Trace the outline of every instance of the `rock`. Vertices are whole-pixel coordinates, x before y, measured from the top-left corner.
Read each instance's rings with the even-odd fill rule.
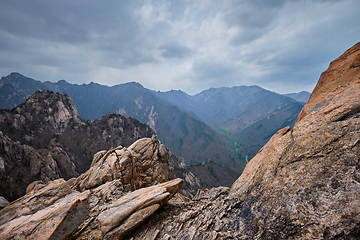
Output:
[[[75,170],[75,166],[66,153],[62,148],[56,147],[51,150],[45,149],[36,150],[30,146],[21,144],[13,141],[7,136],[0,132],[0,172],[2,176],[0,180],[0,194],[11,201],[12,201],[22,196],[26,193],[26,186],[31,183],[38,180],[44,183],[60,178],[60,176],[69,177],[74,177],[79,175]]]
[[[85,173],[78,177],[73,186],[74,189],[81,191],[99,186],[105,182],[120,179],[127,191],[132,191],[141,188],[164,182],[173,179],[173,175],[171,170],[169,170],[167,153],[159,149],[161,146],[155,134],[152,138],[144,138],[136,141],[127,149],[120,146],[107,152],[102,151],[95,154],[90,169]]]
[[[9,204],[9,201],[7,200],[2,196],[0,196],[0,210]]]
[[[332,62],[329,67],[321,76],[309,100],[299,115],[293,129],[287,127],[279,130],[247,165],[244,171],[230,189],[211,189],[197,194],[193,201],[182,205],[168,205],[158,212],[145,224],[141,226],[130,236],[134,239],[145,239],[155,236],[159,239],[205,239],[209,238],[226,239],[358,239],[360,235],[360,72],[360,42]]]
[[[58,200],[74,192],[70,187],[65,180],[61,179],[57,179],[47,184],[42,186],[42,188],[35,188],[24,196],[12,202],[0,211],[0,225],[22,216],[27,215],[33,214],[40,210],[45,208],[53,204]]]
[[[126,236],[151,216],[172,198],[177,192],[183,183],[183,179],[177,179],[160,183],[156,180],[150,179],[168,179],[168,176],[147,176],[142,169],[149,170],[155,166],[154,174],[168,174],[170,169],[160,170],[167,167],[166,152],[160,154],[158,141],[155,136],[150,139],[143,139],[138,143],[147,143],[138,149],[136,141],[132,146],[133,152],[121,146],[99,154],[95,154],[92,167],[84,174],[76,179],[71,179],[67,181],[63,179],[58,179],[46,184],[41,181],[36,181],[28,185],[26,195],[5,206],[0,212],[0,239],[114,239],[120,239]],[[137,181],[144,176],[150,178],[149,187],[143,188],[139,185],[133,185],[139,190],[129,191],[122,175],[127,174],[126,169],[131,169],[129,182]],[[177,193],[175,204],[181,204],[189,200]],[[140,159],[152,161],[147,167],[143,169]],[[80,186],[91,186],[88,191]],[[87,185],[87,181],[94,182],[94,185]],[[80,189],[82,192],[74,190]]]
[[[60,201],[33,214],[23,216],[15,219],[0,226],[0,239],[64,239],[74,231],[86,217],[88,209],[87,199],[90,193],[88,190],[82,193],[74,193],[67,196]]]
[[[171,181],[154,186],[137,190],[126,195],[107,207],[107,210],[101,213],[97,218],[100,223],[101,227],[100,227],[105,239],[119,239],[125,236],[144,221],[169,200],[179,189],[183,181],[180,179],[176,179]],[[115,228],[116,226],[120,227]]]
[[[28,185],[27,189],[26,190],[26,194],[27,194],[34,190],[35,191],[36,191],[41,188],[45,186],[43,185],[45,185],[43,181],[39,180],[40,181],[35,181]]]
[[[140,138],[152,136],[153,132],[150,127],[130,117],[117,114],[108,114],[100,119],[89,121],[82,120],[71,98],[65,93],[60,94],[49,91],[41,90],[32,94],[28,91],[29,96],[25,102],[11,110],[0,109],[0,173],[2,177],[0,181],[0,195],[11,201],[25,195],[26,186],[35,181],[41,180],[45,183],[60,178],[67,180],[87,171],[91,164],[89,160],[97,151],[119,145],[128,146]]]

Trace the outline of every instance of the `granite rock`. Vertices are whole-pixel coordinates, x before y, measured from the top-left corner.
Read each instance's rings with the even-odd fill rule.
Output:
[[[174,177],[168,167],[167,152],[155,136],[151,138],[141,139],[130,146],[128,150],[120,146],[114,149],[98,153],[94,155],[92,166],[87,172],[80,176],[69,180],[57,179],[46,184],[42,181],[36,181],[28,185],[26,195],[5,206],[0,212],[0,239],[121,239],[130,233],[156,212],[176,194],[183,183],[182,179],[169,180]],[[177,193],[176,202],[181,203],[189,200]],[[144,180],[147,184],[137,184]]]

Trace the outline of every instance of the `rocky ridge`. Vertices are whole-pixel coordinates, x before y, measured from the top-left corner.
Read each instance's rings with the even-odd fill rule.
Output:
[[[46,182],[62,177],[67,179],[78,176],[79,174],[76,170],[75,164],[73,163],[67,153],[61,147],[55,147],[50,150],[48,149],[41,149],[37,150],[30,146],[21,144],[20,142],[14,142],[0,131],[0,183],[0,194],[8,200],[14,200],[24,195],[25,194],[26,186],[33,181],[39,180]]]
[[[359,42],[330,64],[328,69],[322,74],[308,102],[299,115],[293,129],[286,127],[278,131],[248,164],[242,174],[230,189],[221,187],[198,192],[192,201],[182,206],[168,205],[132,234],[130,239],[145,239],[151,237],[155,239],[347,239],[359,239],[360,233],[360,161],[360,44]]]
[[[66,93],[61,94],[43,90],[34,93],[22,104],[10,110],[0,110],[0,131],[4,131],[0,136],[0,142],[4,143],[0,147],[0,170],[2,174],[0,178],[0,195],[11,201],[25,195],[26,186],[32,182],[39,180],[45,183],[58,178],[70,179],[84,172],[90,167],[92,155],[98,151],[120,145],[126,147],[141,137],[150,137],[153,132],[149,127],[129,117],[116,114],[108,114],[100,119],[96,119],[92,121],[82,121],[71,99]],[[175,176],[182,178],[186,181],[180,191],[183,195],[192,198],[199,188],[218,186],[222,184],[230,186],[240,173],[237,171],[215,163],[210,166],[202,164],[195,166],[187,166],[183,159],[174,155],[166,149],[170,162],[171,167],[175,170]],[[225,181],[214,181],[222,176],[223,170],[232,173],[231,177]],[[195,176],[193,171],[198,172],[200,177]]]
[[[66,92],[73,100],[82,118],[92,120],[98,118],[110,112],[130,116],[150,126],[165,145],[176,155],[184,158],[187,164],[193,164],[205,162],[210,158],[222,164],[242,170],[244,167],[244,162],[236,156],[232,144],[221,136],[207,125],[194,116],[167,102],[157,97],[153,91],[145,88],[138,83],[132,82],[117,85],[110,87],[94,83],[84,84],[80,85],[67,83],[66,81],[62,80],[56,83],[48,82],[41,82],[24,76],[18,73],[13,73],[0,79],[0,100],[4,98],[5,102],[0,102],[0,107],[10,108],[15,105],[10,100],[17,100],[18,105],[25,100],[20,97],[28,96],[37,90],[46,89],[56,92]],[[189,151],[189,149],[196,149],[196,151]],[[104,150],[110,147],[103,147]],[[114,147],[119,144],[113,144]]]
[[[0,195],[11,201],[24,195],[27,185],[36,180],[40,180],[45,183],[58,178],[70,179],[84,172],[90,167],[92,155],[100,150],[120,145],[127,147],[139,138],[152,136],[153,132],[149,127],[129,117],[115,114],[108,114],[100,119],[96,119],[92,121],[83,121],[80,117],[72,100],[66,93],[60,94],[42,90],[34,93],[22,104],[10,110],[0,109],[0,169],[1,173],[0,182]]]
[[[173,174],[168,167],[168,157],[165,148],[155,136],[151,138],[140,139],[127,148],[121,146],[107,151],[101,151],[94,155],[92,166],[88,171],[78,177],[69,180],[59,179],[45,184],[40,181],[34,182],[28,186],[26,195],[12,202],[0,211],[0,239],[7,239],[91,239],[120,239],[127,235],[140,224],[155,212],[174,196],[184,180],[178,179],[173,179]],[[181,203],[187,199],[179,195],[173,201]]]

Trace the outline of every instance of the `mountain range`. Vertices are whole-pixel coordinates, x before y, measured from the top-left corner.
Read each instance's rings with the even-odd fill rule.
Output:
[[[117,85],[110,87],[94,83],[78,85],[61,80],[55,83],[38,81],[24,76],[18,73],[13,73],[0,79],[0,108],[10,109],[22,103],[29,95],[37,90],[46,89],[56,92],[66,92],[73,100],[82,119],[94,120],[110,112],[129,116],[149,125],[156,133],[161,141],[176,155],[184,158],[187,164],[196,164],[206,162],[211,159],[217,162],[237,169],[242,170],[247,162],[270,138],[273,133],[285,126],[292,126],[304,103],[297,101],[290,97],[266,90],[256,86],[243,86],[228,88],[213,88],[192,96],[180,91],[157,92],[145,88],[138,83],[133,82]]]
[[[89,169],[93,156],[97,156],[105,149],[113,149],[121,146],[126,148],[137,139],[151,136],[156,138],[152,129],[148,126],[131,117],[108,113],[99,119],[85,121],[81,119],[71,98],[65,93],[61,94],[46,90],[41,90],[31,94],[26,101],[10,110],[0,108],[0,195],[11,201],[24,195],[27,186],[34,181],[46,183],[54,179],[63,178],[67,180],[78,176]],[[190,166],[185,164],[184,159],[174,155],[165,148],[169,160],[170,170],[175,176],[185,179],[184,185],[179,191],[186,196],[193,197],[199,188],[216,187],[220,185],[230,186],[240,174],[240,171],[209,161],[205,163]]]

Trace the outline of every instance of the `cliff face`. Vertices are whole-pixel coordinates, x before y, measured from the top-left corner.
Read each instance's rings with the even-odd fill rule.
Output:
[[[120,145],[127,147],[139,138],[150,137],[153,132],[149,127],[132,118],[115,114],[108,114],[100,119],[85,122],[80,117],[72,100],[66,93],[60,94],[42,90],[34,93],[22,104],[10,110],[0,109],[0,143],[0,169],[1,173],[0,184],[0,195],[11,201],[25,194],[26,186],[37,179],[46,182],[59,178],[69,179],[75,177],[89,169],[93,154],[101,150]]]
[[[7,199],[12,201],[20,197],[25,194],[26,186],[30,183],[37,180],[41,180],[45,182],[61,177],[68,178],[75,177],[79,175],[76,171],[75,165],[64,150],[59,147],[55,147],[51,150],[45,149],[36,150],[30,146],[21,144],[18,142],[14,142],[0,131],[0,172],[1,176],[0,181],[0,194]]]
[[[308,102],[299,115],[293,129],[287,127],[278,131],[247,165],[244,171],[231,188],[219,188],[198,192],[193,201],[180,208],[169,205],[133,234],[134,239],[140,239],[155,235],[160,239],[217,239],[223,237],[242,239],[358,239],[360,235],[360,72],[360,42],[332,62],[327,70],[323,73]]]
[[[25,144],[31,146],[36,149],[45,148],[51,148],[55,146],[60,146],[68,153],[73,160],[79,172],[84,172],[90,167],[92,155],[100,150],[120,145],[128,146],[138,139],[144,137],[149,137],[154,133],[149,127],[132,118],[115,114],[108,114],[100,119],[96,119],[92,121],[83,121],[80,117],[72,100],[66,93],[60,94],[44,90],[40,90],[33,94],[22,104],[11,110],[0,110],[0,130],[14,141],[20,141],[21,144]]]

